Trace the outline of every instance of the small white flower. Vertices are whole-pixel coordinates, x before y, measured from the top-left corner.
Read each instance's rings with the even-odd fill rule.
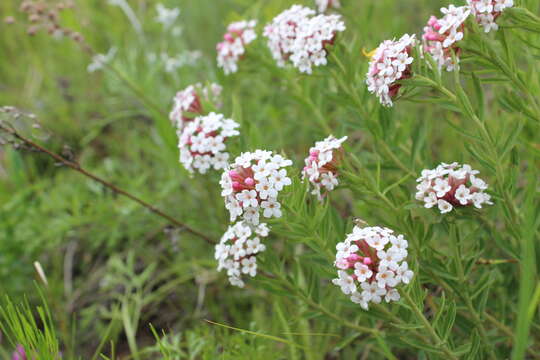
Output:
[[[453,206],[448,202],[444,200],[438,200],[437,203],[438,207],[442,214],[450,212],[453,208]]]
[[[395,278],[398,282],[402,282],[406,284],[409,284],[414,274],[413,271],[409,270],[407,262],[404,262],[396,269]]]
[[[281,205],[281,204],[276,201],[272,199],[267,200],[269,201],[263,201],[261,204],[261,208],[265,209],[263,210],[263,216],[267,218],[274,217],[278,218],[281,217],[282,213],[280,209]]]
[[[361,288],[363,289],[362,296],[366,301],[371,301],[376,303],[380,303],[381,301],[381,296],[385,295],[387,291],[383,288],[379,287],[375,282],[370,284],[363,282]]]
[[[370,279],[373,274],[373,273],[369,268],[369,267],[361,263],[356,263],[354,267],[355,269],[354,273],[357,277],[358,281],[363,282],[369,279]]]
[[[243,190],[242,192],[236,195],[236,199],[241,203],[244,208],[252,207],[256,208],[258,206],[257,193],[255,190]]]
[[[366,239],[366,242],[373,248],[377,250],[382,250],[384,247],[389,241],[390,240],[386,237],[381,237],[380,235],[376,234],[372,236],[371,236]]]
[[[346,294],[350,294],[355,292],[356,290],[356,285],[355,285],[353,277],[348,275],[345,271],[338,271],[338,278],[332,280],[332,282],[336,285],[340,286],[343,293]]]
[[[400,300],[400,296],[399,292],[395,289],[392,289],[388,291],[385,296],[385,301],[389,303],[390,302],[394,301],[398,301]]]
[[[398,265],[396,260],[398,256],[399,255],[391,250],[386,251],[382,250],[378,250],[380,251],[377,251],[377,255],[380,260],[380,266],[386,267],[393,270],[397,269]]]
[[[285,185],[286,186],[287,186],[291,184],[291,179],[287,177],[287,173],[285,169],[280,169],[282,170],[273,170],[271,174],[270,175],[273,186],[277,191],[281,191]]]
[[[459,201],[461,205],[467,205],[471,197],[470,192],[470,190],[463,184],[459,186],[455,192],[455,198]]]

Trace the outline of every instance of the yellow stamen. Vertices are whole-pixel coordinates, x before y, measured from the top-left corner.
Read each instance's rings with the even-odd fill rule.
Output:
[[[377,48],[374,49],[368,52],[365,48],[362,48],[362,54],[366,57],[370,59],[374,56],[377,50]]]

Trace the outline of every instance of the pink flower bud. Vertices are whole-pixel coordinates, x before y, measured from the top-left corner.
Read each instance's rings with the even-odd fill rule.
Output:
[[[361,260],[363,258],[356,254],[352,254],[347,257],[347,261],[352,264],[353,264]]]
[[[238,191],[242,190],[243,188],[242,184],[238,183],[240,182],[234,181],[232,184],[233,190]]]
[[[371,258],[367,257],[366,256],[363,260],[363,263],[366,265],[370,265],[372,262]]]
[[[245,179],[244,182],[247,186],[253,186],[255,184],[255,180],[253,178],[249,177]]]

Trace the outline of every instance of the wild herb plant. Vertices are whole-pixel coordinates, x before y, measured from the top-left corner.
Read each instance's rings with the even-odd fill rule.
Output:
[[[507,359],[540,358],[538,244],[540,221],[538,194],[540,94],[540,4],[539,0],[448,1],[302,1],[299,8],[290,0],[264,1],[233,0],[184,2],[178,10],[173,2],[111,0],[81,2],[7,1],[0,4],[3,23],[0,105],[11,105],[0,112],[1,149],[0,289],[10,297],[1,308],[2,356],[47,359],[217,359]],[[35,297],[33,262],[40,261],[43,297]],[[47,306],[16,305],[25,293],[33,304],[47,302]]]

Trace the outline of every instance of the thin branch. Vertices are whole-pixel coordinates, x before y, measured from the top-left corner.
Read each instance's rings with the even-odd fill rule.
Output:
[[[21,141],[27,146],[45,154],[66,166],[101,184],[116,193],[124,196],[136,202],[153,213],[165,219],[172,224],[182,228],[194,235],[203,239],[211,244],[215,243],[210,237],[190,227],[184,223],[163,212],[154,206],[124,190],[84,169],[76,162],[71,161],[56,153],[45,148],[20,134],[13,129],[0,124],[0,130],[4,131]]]

